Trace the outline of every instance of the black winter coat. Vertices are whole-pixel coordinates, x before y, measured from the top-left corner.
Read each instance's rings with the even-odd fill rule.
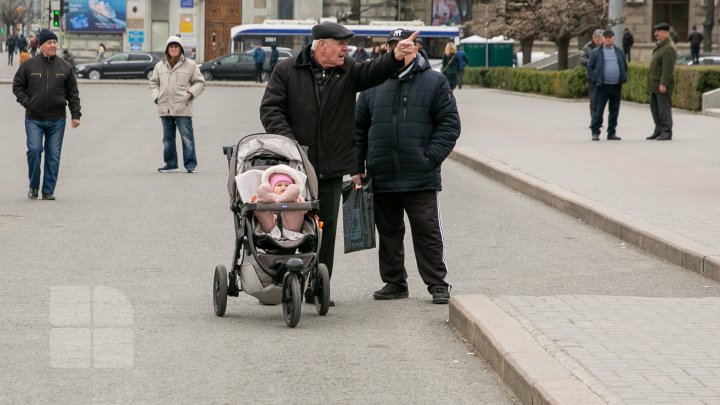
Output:
[[[72,119],[81,119],[81,110],[79,92],[76,78],[72,67],[68,62],[57,56],[44,57],[41,53],[29,59],[19,67],[14,77],[12,88],[17,100],[26,110],[26,117],[32,119],[56,119],[66,117],[66,105],[70,110]]]
[[[310,44],[296,56],[280,61],[269,80],[260,107],[260,118],[266,132],[283,135],[293,138],[301,145],[308,147],[308,156],[319,178],[329,178],[342,176],[351,172],[355,167],[355,156],[353,135],[354,129],[354,111],[357,92],[380,84],[402,67],[403,62],[395,60],[392,52],[369,63],[356,63],[351,57],[345,56],[343,66],[334,68],[320,96],[312,68]]]
[[[361,93],[357,101],[355,138],[357,154],[357,166],[353,174],[366,173],[372,178],[374,192],[404,192],[430,190],[441,190],[441,165],[453,149],[462,129],[455,99],[445,76],[432,70],[426,60],[419,55],[410,73],[401,78],[395,77],[376,87]]]

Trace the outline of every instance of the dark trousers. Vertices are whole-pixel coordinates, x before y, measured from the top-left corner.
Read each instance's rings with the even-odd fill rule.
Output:
[[[595,108],[590,127],[592,134],[600,134],[600,129],[603,123],[603,117],[606,105],[609,104],[608,111],[608,118],[607,135],[615,135],[621,100],[621,90],[622,86],[619,83],[614,85],[601,85],[596,87],[595,98]]]
[[[697,46],[691,45],[690,48],[691,52],[691,56],[693,64],[699,64],[699,59],[700,47],[698,44]]]
[[[321,246],[319,253],[319,261],[327,266],[330,275],[332,275],[333,269],[337,223],[342,187],[342,177],[323,179],[318,180],[319,215],[320,219],[323,223]]]
[[[631,60],[631,48],[629,47],[627,48],[623,48],[623,52],[625,53],[628,64]]]
[[[661,94],[663,93],[650,93],[650,106],[652,115],[655,125],[653,135],[661,136],[666,135],[672,138],[672,128],[673,124],[672,115],[672,95],[669,93]]]
[[[407,286],[407,274],[404,262],[404,247],[403,243],[405,231],[404,212],[407,214],[411,228],[414,252],[420,276],[429,288],[436,285],[448,286],[445,280],[447,269],[444,259],[444,245],[438,203],[438,192],[434,191],[426,191],[395,193],[374,193],[374,204],[376,225],[379,236],[379,268],[382,281],[386,283],[394,283]]]
[[[256,82],[262,82],[262,75],[263,67],[264,63],[257,63],[256,61],[255,66],[256,78]]]
[[[594,114],[595,108],[595,100],[596,86],[588,81],[587,85],[588,91],[588,95],[590,106],[589,104],[590,112],[591,121]]]

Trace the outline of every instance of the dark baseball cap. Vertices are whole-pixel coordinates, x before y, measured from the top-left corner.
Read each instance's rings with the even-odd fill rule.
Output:
[[[414,31],[399,28],[394,30],[389,33],[388,41],[386,42],[398,41],[403,40],[408,38],[412,35]]]
[[[313,26],[312,31],[312,36],[314,40],[325,39],[332,39],[341,40],[348,39],[354,36],[354,33],[342,25],[337,23],[327,21]]]

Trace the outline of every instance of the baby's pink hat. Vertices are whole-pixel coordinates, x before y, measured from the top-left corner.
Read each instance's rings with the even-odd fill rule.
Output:
[[[294,182],[292,178],[286,174],[282,173],[275,173],[271,175],[269,179],[270,189],[273,190],[276,184],[281,181],[286,182],[289,184],[294,184]]]

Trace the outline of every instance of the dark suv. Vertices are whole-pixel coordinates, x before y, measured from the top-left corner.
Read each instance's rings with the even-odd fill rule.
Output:
[[[206,62],[198,66],[206,81],[215,80],[255,80],[255,65],[252,56],[252,50],[241,53],[235,53],[227,54],[215,59]],[[268,47],[263,47],[265,54],[265,61],[262,76],[263,82],[267,81],[270,73],[269,65],[270,53],[271,49]],[[288,48],[282,48],[278,47],[279,55],[279,61],[293,56],[292,51]]]

